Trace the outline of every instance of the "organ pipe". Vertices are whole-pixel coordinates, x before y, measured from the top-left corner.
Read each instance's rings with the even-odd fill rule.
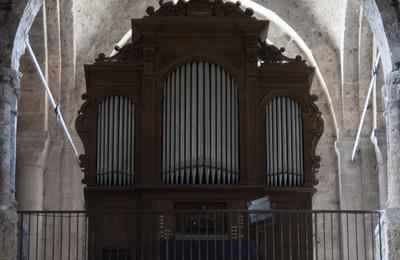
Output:
[[[97,130],[97,160],[96,181],[99,186],[132,186],[134,183],[134,105],[128,98],[121,96],[112,96],[105,99],[98,107]]]
[[[301,113],[301,108],[297,102],[291,98],[283,96],[275,98],[266,105],[265,115],[266,121],[266,156],[267,160],[266,171],[266,184],[269,186],[286,186],[290,187],[303,186],[304,182],[303,155],[303,131]]]
[[[236,83],[230,74],[218,65],[205,62],[192,62],[179,67],[169,75],[164,84],[163,95],[163,132],[162,163],[162,182],[168,184],[235,184],[239,182],[239,158],[238,135],[238,111]]]

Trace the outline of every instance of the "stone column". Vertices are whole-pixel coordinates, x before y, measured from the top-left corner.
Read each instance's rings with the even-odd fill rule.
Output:
[[[400,259],[400,71],[399,71],[389,73],[386,77],[386,81],[383,92],[385,103],[385,115],[386,121],[388,161],[387,169],[388,173],[388,195],[387,208],[383,218],[384,244],[386,259]]]
[[[361,159],[358,153],[356,159],[353,163],[351,160],[351,155],[354,144],[355,137],[342,137],[336,142],[335,146],[338,157],[339,169],[339,175],[340,209],[345,210],[359,210],[363,209],[363,189],[362,182]]]
[[[386,78],[386,83],[384,87],[385,112],[387,135],[388,161],[388,208],[400,208],[400,70],[389,74]]]
[[[43,191],[45,171],[50,140],[46,134],[41,132],[40,133],[24,132],[20,131],[18,134],[18,147],[17,154],[18,160],[17,171],[16,196],[18,203],[18,209],[23,210],[43,210]]]
[[[351,162],[351,155],[355,140],[355,136],[341,136],[336,143],[336,151],[338,156],[339,170],[340,210],[367,210],[379,208],[378,191],[378,177],[374,169],[376,162],[374,159],[374,148],[368,137],[362,136],[358,145],[359,150],[356,155],[355,160]],[[358,222],[350,213],[350,219],[343,215],[338,221],[341,226],[341,230],[346,232],[333,233],[338,237],[343,250],[334,259],[372,259],[373,252],[369,244],[365,244],[363,236],[360,236],[360,230],[364,230],[372,225],[371,221],[369,217],[364,218],[360,215],[357,216]],[[319,237],[319,241],[323,241],[323,237]],[[347,245],[351,245],[349,249]],[[321,242],[320,246],[324,245]]]
[[[379,129],[374,129],[371,135],[371,141],[374,146],[377,163],[377,168],[379,187],[379,191],[380,209],[385,209],[387,204],[388,196],[388,191],[387,168],[387,152],[386,135],[384,131]]]
[[[12,69],[5,67],[0,67],[0,253],[0,260],[8,259],[12,260],[16,259],[17,247],[17,219],[15,193],[15,172],[13,172],[14,166],[13,167],[14,158],[13,145],[15,134],[15,128],[13,125],[15,115],[16,117],[15,106],[19,91],[19,73]]]

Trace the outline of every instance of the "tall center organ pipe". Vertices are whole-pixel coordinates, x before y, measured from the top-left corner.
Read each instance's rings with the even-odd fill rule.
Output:
[[[105,99],[98,107],[97,130],[97,162],[96,179],[97,185],[104,186],[132,186],[134,183],[134,105],[128,98],[121,96],[112,96]]]
[[[171,73],[164,83],[163,90],[163,117],[162,180],[164,184],[235,184],[239,182],[238,112],[237,89],[235,81],[231,75],[220,66],[206,62],[193,62],[181,66]]]
[[[266,112],[265,116],[266,126],[266,154],[267,160],[266,184],[269,186],[281,186],[295,187],[304,185],[303,154],[303,130],[301,112],[301,107],[294,99],[284,96],[275,98],[266,105]]]

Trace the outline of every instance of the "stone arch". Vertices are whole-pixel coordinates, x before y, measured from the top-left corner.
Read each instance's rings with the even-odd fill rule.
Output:
[[[4,23],[1,30],[2,40],[0,43],[0,64],[16,71],[19,69],[19,59],[25,51],[25,40],[33,22],[43,3],[43,0],[24,0],[20,1],[8,1],[3,10],[4,14],[0,16]]]
[[[400,25],[399,2],[395,0],[390,1],[386,0],[362,0],[363,7],[370,24],[382,56],[382,63],[385,76],[389,73],[400,69]]]

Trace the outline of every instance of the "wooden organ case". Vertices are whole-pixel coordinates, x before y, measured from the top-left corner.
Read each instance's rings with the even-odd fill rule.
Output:
[[[85,66],[87,93],[83,95],[84,103],[78,113],[76,128],[83,142],[85,154],[80,156],[86,186],[84,190],[86,207],[91,212],[104,210],[115,211],[201,209],[246,209],[248,202],[267,195],[272,209],[311,209],[317,170],[320,159],[315,153],[317,143],[323,131],[323,121],[315,103],[317,97],[309,94],[315,68],[307,66],[300,56],[292,59],[283,55],[284,50],[265,43],[269,21],[254,19],[252,9],[243,10],[238,3],[225,3],[219,0],[193,0],[187,1],[160,3],[160,8],[147,7],[147,17],[132,20],[133,33],[132,42],[118,50],[117,54],[111,57],[100,54],[94,64]],[[133,243],[142,243],[146,235],[136,231],[150,226],[133,213],[116,219],[109,215],[93,217],[90,226],[93,242],[88,254],[97,259],[118,259],[107,257],[113,248],[133,248]],[[102,233],[106,227],[115,231],[106,236]]]

